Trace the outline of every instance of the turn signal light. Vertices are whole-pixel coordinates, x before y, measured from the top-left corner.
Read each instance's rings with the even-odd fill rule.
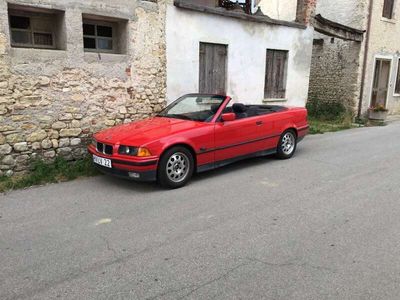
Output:
[[[138,157],[147,157],[152,155],[150,151],[146,148],[139,148],[137,154]]]

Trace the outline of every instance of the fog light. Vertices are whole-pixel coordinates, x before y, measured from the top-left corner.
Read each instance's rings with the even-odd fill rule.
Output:
[[[134,178],[140,178],[140,174],[138,173],[132,172],[130,172],[128,173],[129,177]]]

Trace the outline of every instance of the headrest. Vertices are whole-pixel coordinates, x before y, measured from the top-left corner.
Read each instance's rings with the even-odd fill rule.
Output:
[[[233,104],[232,108],[235,113],[242,113],[246,112],[247,108],[244,104],[240,103],[236,103],[234,104]]]

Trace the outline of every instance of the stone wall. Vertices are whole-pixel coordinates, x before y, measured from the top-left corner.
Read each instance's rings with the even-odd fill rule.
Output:
[[[90,141],[93,133],[104,128],[147,117],[161,110],[165,103],[166,78],[165,37],[165,0],[154,3],[143,1],[111,1],[92,1],[78,5],[72,1],[41,1],[39,5],[54,6],[65,11],[65,19],[68,39],[66,50],[47,50],[14,48],[10,47],[7,12],[7,2],[0,0],[0,167],[0,175],[24,171],[28,168],[31,159],[40,158],[51,160],[58,156],[71,160],[80,158],[86,155],[86,146]],[[82,38],[82,12],[92,12],[96,14],[127,19],[128,33],[128,51],[124,54],[101,54],[84,52]],[[31,5],[37,1],[20,1],[24,4]]]
[[[337,103],[342,104],[350,113],[355,113],[357,106],[360,93],[360,87],[364,44],[355,42],[342,40],[317,33],[315,32],[314,41],[312,65],[310,77],[310,82],[309,101],[328,103]],[[366,29],[366,17],[368,0],[362,0],[357,1],[349,0],[342,0],[334,2],[327,0],[317,0],[316,14],[320,14],[324,17],[333,21],[358,29]]]
[[[356,107],[359,94],[359,80],[360,58],[361,43],[340,40],[320,35],[315,41],[313,49],[312,64],[310,76],[309,102],[335,103],[342,104],[348,111],[353,113]]]

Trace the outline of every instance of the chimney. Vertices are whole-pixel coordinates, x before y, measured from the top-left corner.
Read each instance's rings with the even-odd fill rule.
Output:
[[[298,0],[297,4],[296,21],[297,22],[305,25],[309,25],[311,21],[311,19],[315,14],[317,0]]]

